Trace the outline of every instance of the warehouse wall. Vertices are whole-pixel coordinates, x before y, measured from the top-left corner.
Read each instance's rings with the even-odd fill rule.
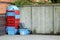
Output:
[[[54,9],[54,33],[60,33],[60,6],[55,6]]]
[[[20,16],[21,20],[22,21],[20,22],[25,24],[25,28],[27,28],[31,29],[31,7],[22,7],[24,8],[20,8],[21,14],[21,18]]]
[[[48,6],[43,7],[44,6],[39,7],[33,7],[32,10],[32,24],[33,28],[31,29],[34,29],[35,27],[36,33],[49,33],[53,31],[53,23],[52,25],[53,21],[53,16],[52,7],[50,6],[46,7]]]
[[[47,33],[49,34],[50,33],[55,33],[53,34],[60,33],[60,24],[59,26],[60,22],[60,17],[59,19],[60,15],[60,6],[54,6],[50,5],[52,6],[44,6],[30,7],[24,7],[20,8],[21,14],[21,22],[24,22],[26,26],[25,28],[28,28],[32,30],[34,34],[35,33],[44,33],[42,34]]]

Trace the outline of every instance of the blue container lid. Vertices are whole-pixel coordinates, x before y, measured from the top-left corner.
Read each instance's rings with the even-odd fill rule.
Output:
[[[19,10],[19,8],[18,7],[14,5],[11,5],[7,7],[7,10]]]

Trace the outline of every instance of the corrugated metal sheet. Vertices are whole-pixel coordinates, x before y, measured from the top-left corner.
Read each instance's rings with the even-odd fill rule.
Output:
[[[21,22],[24,22],[26,26],[25,28],[28,28],[32,30],[34,34],[35,32],[38,33],[53,33],[51,32],[56,33],[60,33],[60,6],[40,6],[38,7],[23,7],[20,9],[21,13]]]
[[[20,9],[21,13],[21,18],[20,16],[21,20],[22,21],[20,22],[25,24],[25,28],[27,28],[31,29],[31,7],[24,7]]]
[[[60,33],[60,6],[55,6],[54,9],[54,33]]]
[[[47,6],[49,7],[45,7],[41,6],[43,7],[33,7],[32,10],[32,31],[34,31],[35,29],[36,33],[49,33],[53,31],[53,23],[52,25],[53,18],[52,20],[53,16],[52,7]]]

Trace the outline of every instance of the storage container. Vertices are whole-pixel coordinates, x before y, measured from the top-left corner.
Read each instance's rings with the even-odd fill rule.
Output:
[[[15,29],[15,27],[13,26],[6,26],[6,31],[7,33],[8,29],[10,30],[11,29]]]
[[[7,24],[15,24],[15,21],[6,21]]]
[[[8,36],[9,35],[15,35],[17,30],[15,30],[15,27],[8,26],[7,29]]]
[[[6,26],[15,26],[15,24],[6,24]]]
[[[20,11],[19,10],[15,10],[15,14],[18,15],[20,14]]]
[[[19,28],[19,24],[15,23],[15,29],[18,29]]]
[[[6,21],[14,21],[15,19],[15,17],[6,17]]]
[[[19,29],[15,29],[15,34],[17,34],[18,30]]]
[[[7,11],[6,16],[15,16],[15,13],[13,12],[8,12]]]
[[[20,19],[20,15],[15,15],[15,19]]]
[[[21,35],[29,35],[30,33],[31,32],[27,29],[22,28],[24,29],[19,29],[20,36]]]
[[[7,19],[6,22],[15,22],[15,20],[10,19],[12,20]]]
[[[19,23],[18,24],[20,23],[20,19],[15,19],[15,23]]]
[[[15,10],[19,10],[19,8],[18,7],[14,5],[11,5],[7,7],[8,12],[9,11],[13,10],[11,11]]]
[[[8,35],[15,35],[15,31],[13,29],[12,31],[8,30]]]

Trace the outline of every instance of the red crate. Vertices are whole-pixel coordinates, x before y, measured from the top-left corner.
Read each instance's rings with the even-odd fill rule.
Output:
[[[9,20],[7,18],[6,22],[15,22],[15,20],[11,20],[13,19]]]
[[[19,10],[15,10],[15,14],[19,15],[20,13],[20,11]]]
[[[5,23],[10,24],[14,24],[16,22],[12,21],[12,22],[9,21]]]
[[[15,28],[18,29],[19,28],[19,24],[16,24],[15,22]]]
[[[15,19],[15,17],[8,17],[7,16],[6,21],[14,21]]]
[[[9,19],[15,19],[15,17],[13,16],[9,16],[5,18]]]
[[[15,24],[6,24],[6,26],[15,26]]]
[[[20,19],[15,19],[15,23],[20,23]]]
[[[11,20],[13,19],[9,20],[8,19],[5,21],[12,21],[10,22],[14,21],[16,20]]]
[[[8,23],[15,23],[15,19],[14,21],[5,21]]]

